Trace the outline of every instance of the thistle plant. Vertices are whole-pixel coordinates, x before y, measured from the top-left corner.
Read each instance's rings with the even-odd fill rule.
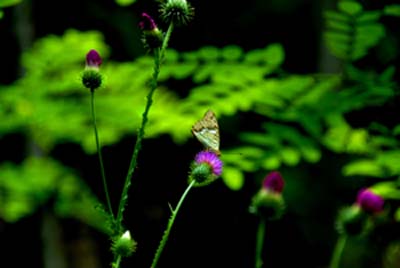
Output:
[[[153,103],[153,95],[158,86],[158,79],[165,53],[175,24],[181,25],[185,24],[192,18],[193,12],[193,8],[184,0],[169,0],[162,4],[160,10],[161,16],[169,25],[165,34],[158,28],[154,19],[146,13],[142,13],[139,25],[143,33],[142,41],[144,46],[153,56],[154,63],[149,92],[146,99],[146,103],[142,118],[141,124],[138,130],[137,137],[123,187],[116,215],[114,215],[108,191],[107,180],[102,157],[100,141],[97,128],[94,96],[95,92],[102,84],[102,76],[98,69],[102,63],[102,59],[98,52],[93,49],[88,52],[86,56],[86,66],[82,76],[82,84],[91,91],[91,108],[94,132],[103,185],[105,193],[108,210],[111,220],[111,232],[110,234],[112,243],[111,250],[114,256],[112,264],[112,268],[119,268],[122,258],[130,256],[136,249],[136,242],[131,236],[130,231],[124,230],[123,223],[123,216],[128,200],[132,176],[135,170],[138,156],[141,149],[150,110]],[[192,180],[173,213],[169,225],[154,259],[152,267],[156,267],[155,266],[168,238],[169,232],[178,211],[189,189],[196,184],[197,180]],[[219,162],[211,156],[201,158],[198,162],[197,166],[201,166],[202,174],[211,178],[211,173],[215,176],[220,175],[220,168],[216,173],[213,169]],[[210,168],[205,168],[204,163],[207,162]]]
[[[348,237],[366,235],[373,227],[374,220],[377,215],[383,212],[385,202],[383,198],[368,188],[363,188],[358,193],[356,201],[353,205],[343,208],[338,215],[337,224],[337,228],[339,235],[331,260],[330,268],[340,268],[341,258],[345,249]]]
[[[182,195],[177,205],[174,209],[171,209],[171,216],[168,223],[167,227],[161,240],[150,267],[152,268],[156,268],[161,255],[164,249],[169,237],[170,232],[180,208],[182,205],[191,188],[194,187],[204,186],[214,181],[222,174],[222,170],[223,164],[219,157],[214,152],[206,151],[201,151],[196,155],[195,159],[192,163],[188,181],[188,185],[186,189]]]
[[[266,222],[268,221],[279,220],[283,215],[285,208],[285,204],[284,200],[282,196],[282,192],[284,188],[285,182],[279,171],[273,171],[268,173],[262,182],[262,186],[258,192],[254,196],[250,208],[250,212],[258,216],[259,220],[258,225],[256,240],[255,261],[255,268],[259,268],[263,267],[264,262],[262,258],[262,253],[265,236]]]

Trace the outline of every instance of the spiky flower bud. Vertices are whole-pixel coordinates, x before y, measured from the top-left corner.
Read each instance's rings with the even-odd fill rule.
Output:
[[[281,193],[282,193],[285,184],[283,178],[279,172],[275,171],[268,173],[267,175],[263,180],[261,189],[254,195],[249,211],[261,217],[263,217],[269,220],[276,220],[281,218],[284,213],[285,209],[285,202]]]
[[[144,47],[150,51],[161,47],[163,42],[163,34],[158,28],[154,20],[151,16],[146,13],[142,13],[141,16],[141,21],[139,22],[139,26],[143,32],[142,41],[144,45]]]
[[[136,248],[137,244],[135,240],[133,240],[131,236],[129,231],[126,231],[124,234],[115,240],[113,242],[112,246],[112,250],[114,254],[119,255],[123,257],[127,257],[132,255],[132,253],[136,251]]]
[[[194,14],[194,10],[192,6],[185,0],[167,0],[162,3],[161,4],[160,9],[161,17],[165,22],[170,23],[172,22],[177,25],[184,25],[186,24],[193,18]]]
[[[380,213],[384,210],[384,199],[367,188],[364,188],[359,191],[357,195],[356,202],[352,205],[348,207],[341,210],[338,216],[336,224],[339,233],[349,235],[356,235],[368,233],[373,226],[375,216]]]
[[[208,184],[212,182],[218,178],[222,173],[223,163],[215,153],[210,151],[202,151],[197,154],[194,161],[192,165],[191,172],[189,178],[190,182],[194,180],[196,182],[195,186],[203,186]]]
[[[99,68],[102,63],[102,60],[99,54],[96,50],[92,49],[87,53],[86,58],[86,65],[82,75],[82,82],[84,86],[92,91],[93,91],[101,86],[102,82],[102,76],[100,72],[99,73]]]

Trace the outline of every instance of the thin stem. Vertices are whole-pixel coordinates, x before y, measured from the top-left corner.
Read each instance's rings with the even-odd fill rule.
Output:
[[[121,259],[121,255],[117,255],[115,258],[115,260],[112,264],[112,268],[118,268],[120,267],[120,263],[122,258]]]
[[[194,179],[188,186],[183,194],[180,199],[175,209],[173,211],[172,209],[172,214],[169,220],[168,224],[158,248],[152,262],[151,267],[152,268],[156,268],[156,266],[158,262],[162,252],[168,240],[170,232],[180,208],[185,198],[195,183]]]
[[[141,148],[142,140],[144,136],[145,132],[145,128],[148,121],[148,115],[151,106],[153,102],[153,95],[158,86],[158,78],[160,71],[161,64],[164,58],[165,53],[173,28],[173,23],[171,23],[164,38],[163,43],[161,49],[156,49],[154,52],[154,66],[151,84],[150,85],[150,90],[147,96],[147,100],[144,112],[143,112],[141,125],[138,131],[137,139],[135,145],[130,163],[122,192],[120,201],[116,221],[118,230],[118,234],[122,232],[122,225],[123,213],[125,209],[128,199],[128,191],[131,184],[131,180],[135,169],[139,152]]]
[[[107,203],[109,212],[113,219],[114,219],[114,215],[112,209],[111,203],[108,191],[107,182],[105,172],[100,144],[99,139],[97,127],[95,110],[94,105],[94,90],[91,90],[91,108],[93,123],[95,138],[99,161],[100,165],[102,180],[106,198]]]
[[[338,239],[338,240],[335,247],[332,259],[330,264],[330,268],[339,268],[340,262],[345,246],[347,238],[347,236],[345,235],[341,235]]]
[[[266,225],[265,219],[260,219],[258,226],[256,241],[255,267],[257,268],[261,268],[263,263],[262,255],[262,251],[265,237],[265,233]]]

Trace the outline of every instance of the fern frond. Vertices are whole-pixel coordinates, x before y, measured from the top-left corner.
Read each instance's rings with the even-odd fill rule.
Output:
[[[379,21],[383,11],[365,11],[361,5],[356,1],[342,1],[344,0],[338,2],[338,11],[325,11],[326,29],[324,36],[327,46],[333,55],[345,61],[355,61],[365,56],[370,48],[374,47],[385,35],[385,28]]]

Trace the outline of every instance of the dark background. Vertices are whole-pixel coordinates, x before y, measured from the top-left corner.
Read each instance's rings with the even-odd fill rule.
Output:
[[[208,44],[219,47],[235,44],[246,50],[262,48],[273,42],[281,43],[286,51],[285,71],[302,74],[334,70],[338,68],[335,61],[326,53],[321,40],[321,32],[323,28],[322,9],[335,6],[335,1],[301,0],[271,1],[259,0],[237,1],[215,1],[193,0],[192,4],[195,8],[195,18],[188,26],[175,29],[169,46],[180,51],[196,50]],[[237,192],[231,191],[220,180],[205,188],[193,189],[179,213],[166,248],[160,260],[159,267],[253,267],[255,236],[258,220],[247,211],[252,196],[257,190],[263,174],[249,175],[243,189]],[[140,0],[128,7],[121,7],[110,0],[61,1],[31,0],[14,7],[6,8],[4,18],[0,21],[1,45],[1,62],[0,83],[9,85],[22,75],[19,64],[21,53],[30,47],[36,39],[52,34],[60,35],[70,28],[101,31],[111,48],[110,60],[121,61],[130,61],[144,54],[137,25],[142,11],[157,17],[157,2]],[[122,267],[149,267],[169,217],[168,202],[174,206],[185,189],[189,161],[199,148],[195,140],[179,148],[167,136],[145,140],[139,159],[137,171],[134,176],[124,223],[138,242],[138,251],[131,258],[124,260]],[[265,252],[266,267],[327,267],[336,238],[334,226],[335,208],[340,205],[331,197],[339,196],[342,201],[352,202],[355,191],[342,193],[336,185],[327,184],[327,180],[319,180],[319,174],[339,174],[340,164],[334,155],[324,151],[324,157],[317,167],[303,164],[295,169],[284,168],[281,173],[289,175],[300,170],[308,175],[310,187],[317,189],[325,189],[328,195],[316,204],[303,204],[311,207],[306,214],[299,213],[289,205],[283,220],[267,223]],[[43,217],[51,207],[51,200],[48,205],[33,215],[14,224],[0,223],[1,267],[44,267],[43,256]],[[109,267],[112,258],[107,237],[77,221],[68,219],[50,219],[60,231],[61,249],[65,254],[69,267]],[[56,147],[50,154],[68,166],[81,170],[84,179],[98,173],[97,156],[88,156],[75,144],[63,144]],[[135,139],[133,134],[114,146],[105,147],[103,152],[106,170],[112,170],[112,178],[124,178]],[[17,134],[2,138],[2,160],[21,161],[24,157],[24,142]],[[368,9],[380,8],[396,1],[360,1]],[[111,200],[118,200],[122,182],[117,181],[111,185]],[[102,200],[103,194],[100,183],[87,181],[97,196]],[[374,61],[364,60],[361,64],[373,67]],[[356,181],[353,186],[354,190],[366,181]],[[83,264],[85,258],[89,258],[92,264]],[[390,28],[395,29],[394,22],[388,21]],[[355,121],[359,120],[363,116],[356,116]],[[50,268],[63,267],[55,265]]]

